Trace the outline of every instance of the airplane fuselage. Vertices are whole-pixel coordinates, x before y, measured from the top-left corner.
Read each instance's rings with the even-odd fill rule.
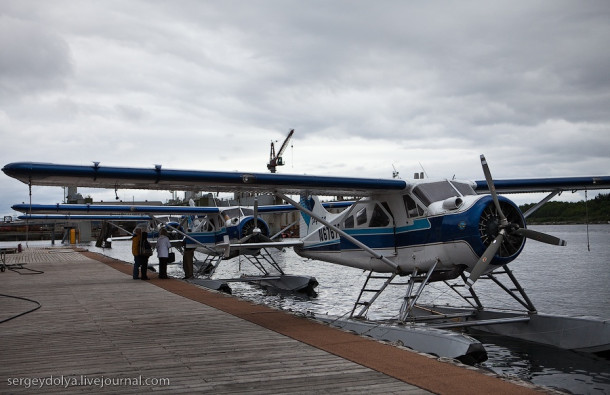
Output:
[[[479,258],[498,234],[499,220],[492,198],[488,195],[477,195],[467,184],[445,181],[420,183],[402,196],[394,194],[379,195],[363,199],[347,210],[335,215],[318,210],[317,214],[322,216],[334,226],[372,249],[397,265],[401,273],[408,274],[415,270],[426,271],[436,263],[436,270],[454,270],[458,268],[468,269],[473,267]],[[378,272],[391,272],[396,270],[382,260],[374,257],[332,228],[324,225],[312,218],[309,223],[302,248],[297,249],[298,254],[305,257]],[[497,265],[510,262],[518,256],[523,247],[525,238],[513,237],[492,261],[491,270]],[[512,220],[524,225],[524,220],[517,206],[507,199],[501,198],[501,204],[510,214]]]

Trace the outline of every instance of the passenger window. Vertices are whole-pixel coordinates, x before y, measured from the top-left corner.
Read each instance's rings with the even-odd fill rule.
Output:
[[[365,224],[366,224],[367,220],[367,212],[366,207],[362,209],[356,214],[356,221],[358,226]]]
[[[345,221],[344,223],[344,227],[347,228],[354,228],[354,217],[350,215]]]
[[[390,221],[387,215],[384,211],[379,205],[375,205],[375,207],[372,214],[371,219],[369,226],[372,227],[383,227],[387,226],[390,222]]]

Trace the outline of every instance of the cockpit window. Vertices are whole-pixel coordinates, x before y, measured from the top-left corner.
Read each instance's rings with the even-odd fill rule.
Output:
[[[413,192],[425,206],[429,206],[431,203],[444,200],[459,195],[456,191],[448,181],[443,181],[439,182],[427,183],[416,186],[413,190]]]
[[[226,217],[233,218],[240,217],[241,215],[240,209],[238,208],[231,208],[233,209],[229,209],[222,211],[223,216],[228,216]]]
[[[451,184],[464,196],[472,195],[476,195],[476,193],[472,187],[468,184],[461,182],[451,181]]]
[[[424,210],[420,207],[416,203],[411,197],[410,195],[404,195],[403,198],[407,212],[408,217],[411,218],[415,217],[422,216],[424,212]]]

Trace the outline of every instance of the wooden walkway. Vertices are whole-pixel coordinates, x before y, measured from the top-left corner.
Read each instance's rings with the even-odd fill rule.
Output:
[[[28,393],[39,387],[46,393],[86,392],[105,393],[137,393],[147,390],[181,393],[203,392],[210,393],[395,393],[406,394],[441,393],[534,393],[540,390],[505,381],[493,376],[337,330],[307,319],[205,290],[180,280],[131,280],[130,265],[91,253],[81,253],[63,248],[29,249],[24,253],[7,256],[7,264],[22,263],[28,268],[45,272],[40,274],[25,270],[0,272],[0,293],[30,300],[1,297],[0,321],[8,320],[0,324],[0,393]],[[37,302],[41,306],[38,310],[12,319],[16,315],[37,307]]]

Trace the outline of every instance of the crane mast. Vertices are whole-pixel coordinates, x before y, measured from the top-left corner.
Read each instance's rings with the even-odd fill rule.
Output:
[[[269,164],[268,162],[267,167],[271,173],[276,173],[276,167],[284,165],[282,157],[283,152],[284,152],[288,145],[288,143],[294,133],[294,129],[292,129],[284,141],[276,156],[274,142],[271,142],[270,157]]]

